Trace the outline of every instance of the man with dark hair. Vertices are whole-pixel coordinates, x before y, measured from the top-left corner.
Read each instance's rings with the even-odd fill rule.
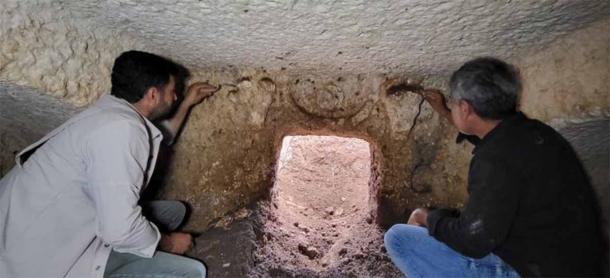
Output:
[[[475,144],[468,177],[469,198],[462,211],[451,209],[415,209],[406,224],[396,224],[385,234],[385,245],[392,260],[407,277],[486,277],[551,276],[595,276],[600,274],[603,253],[596,198],[585,171],[568,142],[550,127],[517,111],[517,105],[521,88],[519,77],[515,68],[495,58],[479,58],[465,63],[450,79],[450,95],[447,108],[439,91],[428,90],[423,94],[433,108],[452,123],[461,133],[458,139],[464,138]]]
[[[100,100],[18,154],[16,160],[17,164],[0,182],[0,277],[121,277],[125,276],[204,277],[207,270],[201,262],[177,255],[185,253],[193,243],[189,233],[174,232],[182,222],[186,209],[182,203],[171,201],[156,201],[139,206],[140,195],[152,175],[163,134],[150,122],[162,119],[172,111],[173,105],[184,90],[189,73],[186,68],[160,56],[138,51],[128,51],[120,55],[113,66],[111,95],[102,96]],[[177,134],[191,108],[215,92],[216,88],[204,83],[194,83],[187,89],[184,98],[171,118],[162,123],[170,142]]]

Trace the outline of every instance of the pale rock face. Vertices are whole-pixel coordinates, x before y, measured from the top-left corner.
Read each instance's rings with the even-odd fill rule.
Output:
[[[457,66],[473,56],[492,55],[504,58],[516,58],[525,50],[544,46],[558,37],[608,15],[608,2],[603,0],[563,1],[459,1],[435,0],[385,1],[346,0],[336,1],[205,1],[193,0],[171,1],[145,1],[141,0],[125,1],[69,0],[63,6],[75,13],[111,30],[127,30],[147,40],[158,49],[193,67],[206,68],[232,65],[240,67],[262,67],[276,71],[283,67],[290,70],[332,73],[339,71],[350,73],[406,73],[414,77],[446,76]]]
[[[0,7],[0,79],[24,86],[34,87],[77,106],[83,106],[89,104],[110,90],[110,70],[115,57],[124,50],[141,47],[130,37],[115,29],[105,29],[77,18],[59,1],[17,0],[5,0]]]
[[[329,80],[329,77],[313,76],[295,80],[295,84],[291,92],[291,98],[297,106],[308,113],[327,118],[342,118],[349,117],[359,112],[363,107],[367,100],[374,100],[374,95],[379,86],[379,76],[371,76],[367,79],[361,75],[353,75],[346,77],[339,77]]]
[[[21,150],[30,144],[36,141],[69,118],[70,116],[79,110],[72,105],[61,101],[32,88],[15,85],[4,81],[0,81],[0,146],[2,150],[0,153],[0,176],[6,174],[14,163],[14,157]]]
[[[609,90],[610,26],[607,1],[336,1],[240,1],[234,2],[109,0],[29,1],[5,0],[0,7],[0,129],[0,172],[5,173],[12,165],[12,153],[34,141],[78,110],[109,91],[111,66],[118,54],[129,49],[141,49],[163,55],[190,66],[194,78],[223,86],[218,93],[194,108],[170,160],[159,164],[159,176],[153,182],[163,185],[158,197],[187,200],[195,209],[187,228],[201,231],[222,216],[266,195],[271,187],[283,136],[314,134],[358,137],[371,143],[372,164],[370,177],[371,204],[379,222],[385,224],[404,219],[406,213],[418,206],[461,206],[466,198],[466,178],[471,147],[454,144],[456,130],[435,114],[419,95],[405,91],[388,95],[389,87],[403,83],[444,88],[449,74],[465,61],[476,56],[491,55],[504,58],[520,68],[524,83],[521,110],[558,128],[595,119],[606,121],[610,116]]]
[[[517,64],[520,68],[524,84],[521,102],[521,108],[531,116],[551,123],[557,127],[561,127],[562,123],[571,119],[606,118],[610,117],[610,99],[609,95],[610,87],[610,21],[606,19],[595,23],[589,27],[569,35],[562,39],[553,43],[547,49],[536,51],[517,60]]]

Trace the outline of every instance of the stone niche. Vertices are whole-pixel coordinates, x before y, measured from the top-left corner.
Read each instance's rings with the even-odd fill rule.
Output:
[[[286,136],[303,135],[328,135],[361,138],[371,145],[370,201],[377,210],[370,212],[373,219],[383,226],[405,218],[414,207],[441,204],[459,206],[465,197],[464,185],[468,159],[461,159],[467,152],[466,148],[452,144],[456,131],[434,113],[418,93],[419,82],[403,77],[379,75],[322,76],[312,75],[302,76],[258,70],[257,71],[200,73],[196,78],[223,85],[218,93],[194,109],[181,137],[167,160],[171,161],[166,173],[161,173],[159,195],[165,198],[184,200],[194,207],[187,229],[203,230],[224,215],[268,195],[274,180],[275,167],[280,153],[282,139]],[[445,155],[458,152],[464,155]]]
[[[194,79],[223,85],[218,93],[194,108],[181,136],[161,167],[156,182],[159,186],[158,197],[184,200],[192,205],[193,213],[186,228],[194,230],[205,230],[224,216],[255,201],[267,198],[274,182],[274,175],[283,137],[294,135],[328,135],[361,138],[371,145],[370,201],[375,209],[371,213],[374,220],[383,227],[406,219],[411,210],[420,206],[462,206],[466,198],[466,180],[471,145],[455,143],[456,129],[435,114],[416,92],[419,86],[445,87],[442,82],[410,76],[379,74],[330,74],[229,68],[194,72]],[[557,40],[547,48],[529,51],[517,59],[508,60],[519,68],[524,81],[521,108],[526,114],[549,124],[562,132],[575,124],[597,121],[606,126],[610,117],[609,90],[610,82],[608,36],[609,20],[603,20]],[[594,176],[607,176],[607,161],[594,167],[586,165],[602,204],[608,204],[608,183]],[[586,141],[570,140],[576,149],[588,148],[587,142],[607,141],[607,132],[593,132],[597,137],[588,136]],[[606,227],[609,219],[606,205],[603,213]]]

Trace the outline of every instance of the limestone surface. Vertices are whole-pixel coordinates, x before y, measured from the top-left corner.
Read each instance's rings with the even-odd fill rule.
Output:
[[[62,1],[65,7],[111,30],[127,30],[153,45],[163,53],[170,53],[173,57],[194,67],[204,68],[233,65],[242,68],[262,67],[274,70],[282,68],[330,73],[340,71],[355,73],[407,73],[413,76],[427,77],[440,75],[444,77],[458,65],[473,56],[488,55],[510,58],[518,56],[526,49],[542,47],[563,35],[608,15],[609,2],[605,0],[515,1],[459,1],[437,0],[383,1],[351,0],[329,1],[277,1],[145,0],[118,0],[108,1],[86,0]]]
[[[0,6],[0,80],[36,89],[80,107],[90,104],[100,96],[109,92],[110,86],[109,76],[112,64],[117,55],[123,51],[134,48],[143,48],[137,41],[119,29],[101,28],[66,9],[61,1],[27,0],[3,0]]]
[[[467,195],[465,190],[470,146],[454,143],[456,130],[432,111],[417,93],[418,86],[444,87],[449,73],[471,57],[486,55],[499,56],[518,66],[525,81],[521,107],[523,111],[556,127],[591,120],[607,121],[610,116],[610,45],[609,1],[604,0],[558,1],[200,1],[80,0],[4,0],[0,6],[0,137],[0,171],[12,167],[12,154],[64,120],[73,111],[63,105],[86,106],[109,91],[112,60],[126,49],[143,49],[169,57],[187,65],[193,70],[193,80],[207,81],[222,88],[217,94],[193,109],[182,135],[158,168],[154,186],[161,188],[156,197],[186,200],[194,210],[186,229],[200,231],[218,223],[228,214],[269,195],[282,140],[285,135],[331,135],[361,138],[372,146],[372,162],[369,188],[377,209],[374,220],[383,226],[403,220],[413,208],[421,206],[462,206]]]
[[[41,138],[48,132],[62,123],[71,115],[78,111],[76,107],[47,95],[42,94],[40,91],[30,88],[16,85],[6,82],[0,81],[0,146],[2,150],[0,153],[0,176],[6,174],[14,164],[15,155],[25,147]]]
[[[362,138],[372,145],[372,160],[370,189],[377,206],[377,220],[381,225],[403,220],[412,209],[419,206],[461,206],[466,198],[466,178],[471,147],[466,144],[454,144],[456,130],[432,111],[418,94],[407,90],[389,94],[390,88],[403,84],[418,84],[419,80],[404,75],[378,74],[331,75],[295,74],[284,71],[275,71],[234,69],[218,71],[202,71],[195,74],[199,80],[208,80],[214,84],[235,84],[236,88],[228,86],[194,109],[175,150],[161,196],[186,200],[194,205],[194,215],[189,224],[194,229],[204,228],[221,218],[225,214],[267,195],[272,186],[282,139],[285,135],[334,135]],[[547,122],[558,128],[564,123],[577,120],[596,119],[606,121],[610,116],[609,90],[608,92],[610,57],[607,42],[610,36],[608,20],[603,20],[562,38],[544,50],[532,51],[526,56],[512,62],[518,66],[525,83],[521,107],[526,114]]]

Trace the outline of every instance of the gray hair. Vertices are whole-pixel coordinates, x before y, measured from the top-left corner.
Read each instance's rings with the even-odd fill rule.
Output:
[[[521,89],[521,83],[518,72],[515,67],[500,60],[492,57],[480,57],[466,63],[453,73],[450,82],[450,86],[451,98],[458,100],[465,100],[472,106],[476,114],[482,118],[491,119],[503,119],[516,113],[519,96]]]

